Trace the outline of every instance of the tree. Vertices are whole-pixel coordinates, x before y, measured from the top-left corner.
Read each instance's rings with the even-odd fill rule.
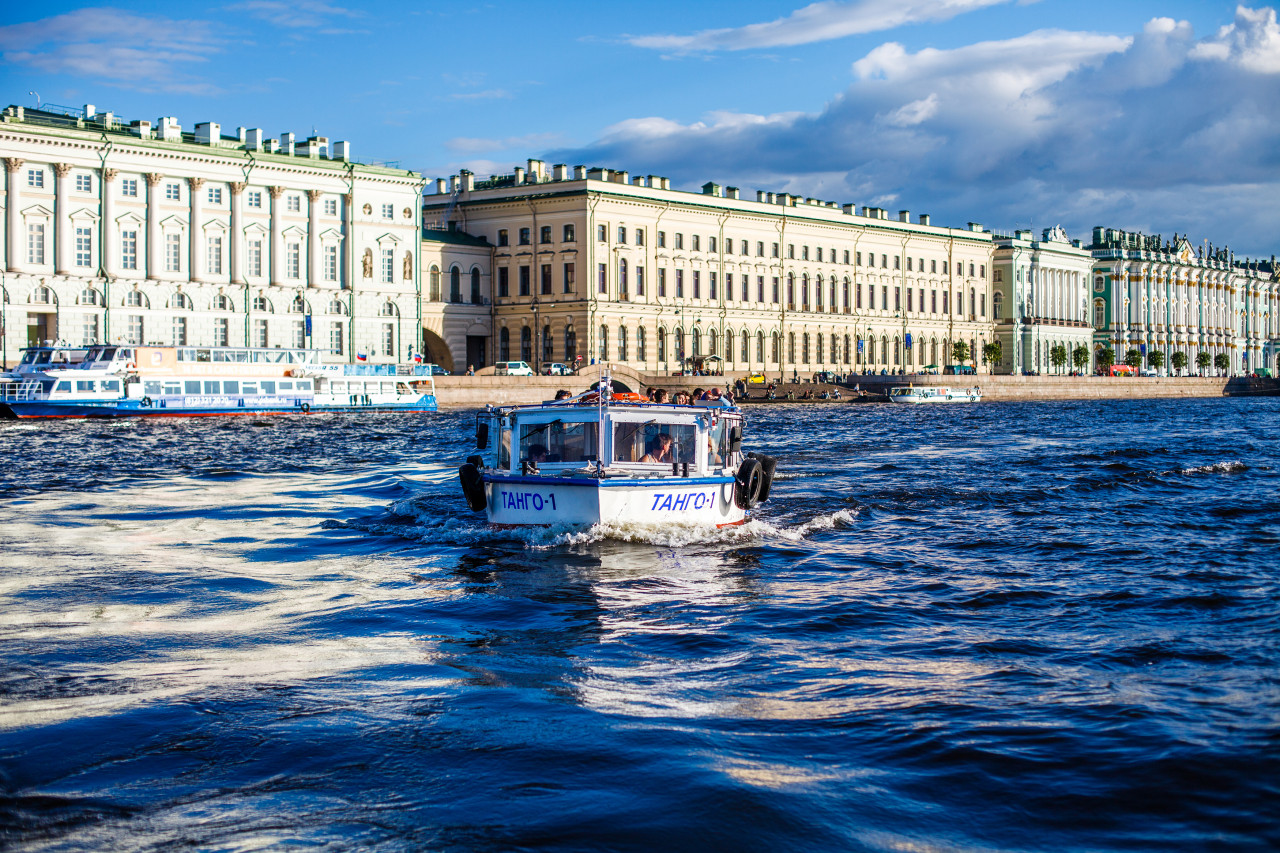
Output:
[[[1149,366],[1158,370],[1164,365],[1165,359],[1164,351],[1156,349],[1149,352],[1148,354],[1147,361]]]
[[[1052,346],[1050,350],[1050,360],[1053,365],[1060,369],[1068,362],[1068,353],[1065,345],[1060,343]]]
[[[1114,349],[1105,346],[1097,351],[1096,359],[1098,368],[1101,372],[1106,372],[1115,362],[1115,353]]]
[[[970,350],[967,342],[961,340],[954,343],[952,349],[952,353],[954,360],[958,363],[962,364],[970,358]]]
[[[1174,352],[1171,356],[1170,362],[1172,367],[1180,372],[1185,369],[1188,363],[1188,359],[1186,353],[1180,350]]]
[[[1131,348],[1126,352],[1124,360],[1125,364],[1136,369],[1141,366],[1143,357],[1140,351],[1135,348]]]
[[[1002,344],[998,341],[986,344],[982,348],[982,354],[984,363],[991,364],[999,364],[1002,360]]]
[[[1225,372],[1230,368],[1230,359],[1228,355],[1224,353],[1219,353],[1213,357],[1213,366],[1220,371]]]
[[[1082,371],[1088,366],[1090,358],[1088,347],[1080,346],[1074,349],[1072,353],[1072,361],[1073,365],[1077,370]]]
[[[1208,353],[1201,351],[1196,356],[1195,363],[1202,375],[1205,368],[1206,368],[1210,365],[1212,361],[1211,357]]]

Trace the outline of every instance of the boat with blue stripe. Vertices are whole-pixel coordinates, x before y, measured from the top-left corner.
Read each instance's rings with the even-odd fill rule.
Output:
[[[607,377],[595,388],[571,398],[536,405],[489,408],[476,418],[476,448],[458,472],[465,500],[473,511],[484,511],[490,524],[501,527],[552,526],[588,526],[605,522],[653,524],[680,523],[725,527],[744,523],[755,506],[768,498],[776,463],[770,456],[742,451],[744,417],[740,409],[729,404],[677,405],[651,403],[628,391],[616,391]]]
[[[324,364],[321,350],[294,348],[180,347],[113,345],[85,347],[51,346],[27,348],[15,370],[0,377],[0,414],[15,418],[85,418],[166,417],[303,414],[327,412],[434,412],[438,409],[431,366]]]

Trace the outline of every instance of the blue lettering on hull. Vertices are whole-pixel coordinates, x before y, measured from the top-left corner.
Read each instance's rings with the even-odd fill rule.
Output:
[[[713,507],[715,503],[714,492],[687,492],[685,493],[655,493],[651,511],[659,512],[664,511],[681,512],[701,510],[705,507]]]

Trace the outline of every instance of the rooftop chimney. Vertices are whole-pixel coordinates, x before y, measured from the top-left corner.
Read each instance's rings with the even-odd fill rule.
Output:
[[[295,152],[296,140],[296,135],[291,132],[286,132],[281,134],[279,141],[281,153],[292,156]]]
[[[721,186],[713,182],[707,182],[701,187],[703,195],[709,195],[719,197],[721,194]]]
[[[164,141],[181,141],[181,127],[177,122],[176,118],[172,117],[163,117],[158,120],[159,128],[159,138]]]
[[[573,180],[585,180],[587,177],[587,171],[585,166],[581,165],[575,165],[573,168]]]
[[[435,182],[435,188],[436,194],[448,194],[448,183],[446,179],[442,178],[438,178]]]
[[[618,171],[613,174],[613,180],[618,183],[623,184],[628,184],[630,181],[628,171]]]
[[[331,146],[331,159],[337,160],[348,161],[351,159],[351,143],[348,141],[338,141]]]
[[[143,120],[135,120],[130,123],[130,129],[133,134],[144,140],[152,138],[151,127],[151,122]]]
[[[525,183],[525,168],[516,166],[514,170],[514,181],[517,186]]]
[[[740,197],[740,190],[736,187],[727,187],[725,190],[725,196],[731,199],[738,200]]]
[[[911,221],[910,212],[907,210],[900,210],[898,216],[899,222],[906,223],[910,223]]]
[[[464,169],[460,171],[461,185],[461,189],[466,192],[474,191],[474,185],[475,177],[473,172]]]
[[[930,226],[930,214],[920,214],[920,224],[924,226]]]
[[[324,137],[308,137],[304,147],[305,156],[314,159],[318,159],[322,153],[326,153],[328,146],[328,140]]]
[[[195,128],[195,140],[197,144],[208,145],[216,145],[220,140],[220,127],[219,123],[206,122],[202,123],[198,123]]]
[[[92,104],[86,104],[84,107],[84,119],[88,120],[93,119],[96,115],[96,107]]]
[[[245,133],[245,146],[248,151],[260,151],[263,147],[263,131],[259,128],[250,128]]]
[[[566,180],[568,173],[568,166],[565,164],[556,164],[553,168],[553,179],[556,181],[561,181]]]

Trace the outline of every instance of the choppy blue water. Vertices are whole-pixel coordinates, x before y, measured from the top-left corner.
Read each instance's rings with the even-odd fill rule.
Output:
[[[1275,850],[1280,844],[1280,399],[895,407],[885,405],[752,408],[747,445],[779,456],[784,478],[747,528],[724,532],[618,529],[584,535],[488,533],[464,507],[454,472],[472,429],[471,415],[0,425],[0,847],[26,851],[315,848],[388,850]]]

